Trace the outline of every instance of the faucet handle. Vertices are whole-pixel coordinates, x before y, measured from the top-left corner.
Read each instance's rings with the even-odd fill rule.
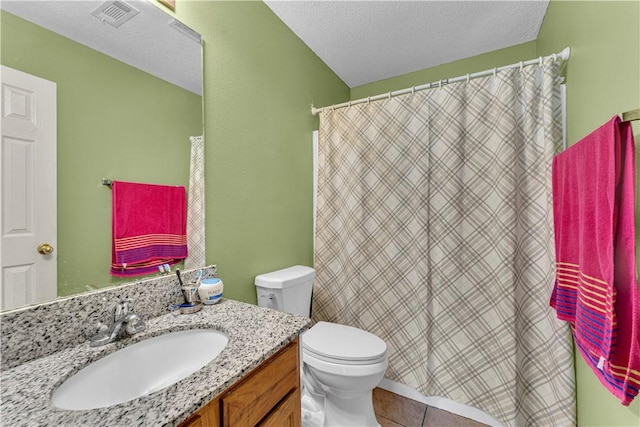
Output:
[[[130,300],[121,300],[121,301],[115,304],[113,313],[114,313],[113,317],[113,321],[116,322],[120,320],[130,312]]]
[[[113,308],[113,321],[114,323],[120,320],[124,314],[123,311],[122,303],[120,302],[116,302]]]

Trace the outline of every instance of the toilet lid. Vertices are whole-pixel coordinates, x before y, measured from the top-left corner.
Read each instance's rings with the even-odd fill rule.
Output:
[[[314,326],[302,335],[302,339],[303,349],[325,358],[346,361],[374,361],[385,356],[387,347],[385,342],[375,335],[363,330],[349,326],[325,322],[319,322]]]

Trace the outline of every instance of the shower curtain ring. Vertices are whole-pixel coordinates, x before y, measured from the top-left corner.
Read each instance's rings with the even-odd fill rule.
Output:
[[[469,84],[470,80],[470,75],[471,74],[467,73],[466,78],[466,83]]]
[[[496,66],[493,70],[493,76],[496,77],[497,77],[497,68]]]
[[[524,61],[520,61],[519,66],[520,72],[524,71],[523,70],[523,65],[524,67],[523,62]]]
[[[371,104],[370,103],[370,96],[368,96],[367,99],[367,105]]]

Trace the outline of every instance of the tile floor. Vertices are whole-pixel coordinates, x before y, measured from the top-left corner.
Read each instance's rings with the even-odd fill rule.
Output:
[[[378,420],[382,427],[486,427],[486,425],[473,420],[456,415],[434,407],[430,407],[423,403],[403,397],[380,388],[375,388],[373,394],[374,409]]]

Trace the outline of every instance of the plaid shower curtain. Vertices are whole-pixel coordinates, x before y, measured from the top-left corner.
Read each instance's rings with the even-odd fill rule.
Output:
[[[187,204],[187,240],[189,253],[184,263],[185,269],[192,269],[201,268],[206,265],[205,246],[205,190],[204,169],[205,165],[204,148],[204,136],[190,136],[191,147],[190,168],[190,174]]]
[[[379,335],[388,345],[389,367],[385,377],[408,385],[428,396],[441,396],[479,408],[509,426],[575,425],[573,353],[569,328],[557,320],[548,304],[554,276],[554,261],[551,186],[551,161],[561,142],[560,106],[558,64],[547,58],[541,65],[503,71],[491,76],[337,110],[325,109],[320,116],[318,197],[315,260],[317,275],[314,291],[313,318],[355,326]]]

